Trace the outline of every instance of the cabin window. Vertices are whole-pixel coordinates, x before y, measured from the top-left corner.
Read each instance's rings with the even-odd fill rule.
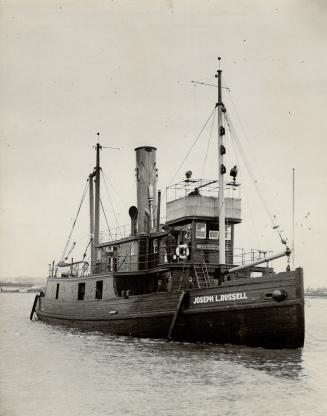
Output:
[[[155,239],[153,241],[153,253],[158,253],[158,241],[159,240]]]
[[[58,299],[59,295],[59,289],[60,285],[61,284],[57,283],[56,288],[56,297],[54,298]]]
[[[199,239],[205,239],[206,237],[206,224],[204,223],[196,223],[196,238]]]
[[[95,299],[100,300],[98,299],[102,299],[103,287],[103,281],[101,280],[96,282],[96,286]]]
[[[85,294],[85,283],[79,283],[78,286],[78,300],[84,300]]]
[[[218,240],[219,238],[219,232],[215,230],[209,230],[209,239],[211,239]]]

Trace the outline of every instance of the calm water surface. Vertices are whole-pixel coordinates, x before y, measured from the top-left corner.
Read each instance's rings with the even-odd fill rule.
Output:
[[[29,316],[34,294],[0,294],[0,416],[51,416],[154,415],[265,415],[327,415],[327,299],[306,299],[306,342],[303,351],[275,351],[242,347],[179,343],[103,335],[97,332],[82,332],[78,330],[50,326],[38,321],[29,322]]]

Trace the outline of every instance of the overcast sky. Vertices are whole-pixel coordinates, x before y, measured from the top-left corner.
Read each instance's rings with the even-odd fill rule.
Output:
[[[271,0],[187,1],[182,0],[94,1],[11,0],[1,2],[0,33],[0,88],[1,98],[0,131],[1,158],[0,201],[1,253],[0,278],[19,276],[47,276],[48,262],[59,259],[77,210],[87,177],[94,165],[96,132],[101,132],[101,143],[106,146],[121,147],[121,151],[104,149],[101,155],[103,169],[108,179],[110,197],[120,224],[128,223],[128,207],[136,202],[134,169],[135,163],[134,147],[150,144],[158,148],[159,188],[164,191],[212,110],[216,100],[216,91],[213,87],[193,86],[191,80],[213,83],[218,60],[221,55],[224,83],[231,91],[224,90],[226,104],[270,210],[291,241],[292,167],[296,172],[296,264],[304,267],[305,286],[327,285],[325,266],[326,247],[327,177],[327,51],[327,2],[323,0]],[[243,205],[243,223],[236,229],[237,247],[270,248],[279,251],[283,248],[250,181],[240,155],[236,155],[227,134],[227,169],[239,163]],[[194,175],[215,178],[217,171],[217,137],[211,137],[207,167],[202,168],[210,133],[210,128],[205,130],[187,161],[174,179],[180,180],[186,170],[191,169]],[[77,242],[75,257],[83,252],[88,236],[88,212],[86,203],[78,221],[75,237]],[[104,186],[103,200],[111,227],[115,226],[116,220]],[[283,269],[286,265],[284,260],[278,263]]]

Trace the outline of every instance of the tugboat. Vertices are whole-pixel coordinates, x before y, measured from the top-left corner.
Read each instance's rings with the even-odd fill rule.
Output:
[[[236,256],[234,246],[235,226],[241,222],[241,203],[236,165],[231,171],[232,181],[226,181],[225,155],[226,151],[224,140],[227,111],[222,99],[222,72],[220,67],[216,74],[218,91],[218,102],[214,105],[218,116],[218,157],[219,177],[211,180],[193,178],[191,171],[186,172],[184,179],[166,189],[166,219],[164,223],[160,222],[161,194],[157,189],[156,147],[145,146],[136,148],[136,167],[137,205],[129,208],[130,228],[125,235],[101,237],[100,232],[100,154],[101,146],[98,141],[96,148],[96,166],[88,178],[90,213],[90,261],[86,261],[86,253],[81,261],[67,261],[69,256],[67,243],[61,261],[50,266],[46,290],[35,297],[30,319],[36,314],[39,319],[51,324],[60,324],[103,331],[113,334],[193,342],[227,343],[268,348],[302,348],[304,341],[304,297],[302,268],[290,269],[289,259],[291,252],[284,240],[285,247],[280,254],[259,251],[250,253],[250,259],[243,250],[240,257]],[[269,262],[284,256],[288,259],[286,271],[275,273]]]

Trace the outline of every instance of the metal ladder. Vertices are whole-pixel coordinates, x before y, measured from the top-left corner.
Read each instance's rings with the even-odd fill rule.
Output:
[[[194,264],[193,267],[194,269],[197,286],[198,288],[202,288],[209,287],[210,285],[210,280],[207,268],[205,261],[201,264]]]

